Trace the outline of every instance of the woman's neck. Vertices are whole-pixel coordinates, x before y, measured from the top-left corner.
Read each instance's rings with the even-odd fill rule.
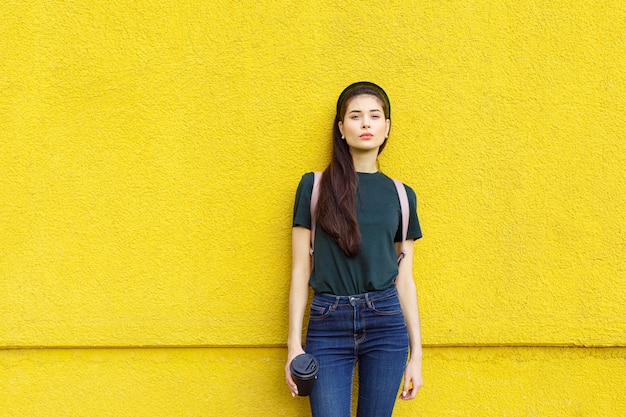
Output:
[[[356,172],[373,173],[378,171],[377,166],[377,160],[378,152],[365,152],[361,153],[357,152],[351,152],[354,168]]]

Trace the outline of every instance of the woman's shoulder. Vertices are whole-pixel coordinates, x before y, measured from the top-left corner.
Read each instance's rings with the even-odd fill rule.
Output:
[[[314,172],[307,172],[301,176],[297,189],[297,195],[305,194],[309,196],[312,192],[314,182]]]
[[[409,197],[410,198],[414,199],[416,198],[416,194],[412,187],[403,181],[399,179],[397,179],[390,177],[384,173],[380,172],[389,182],[393,182],[395,180],[400,181],[403,185],[406,190]]]
[[[307,172],[302,175],[300,181],[301,186],[308,186],[312,187],[314,182],[314,172]]]

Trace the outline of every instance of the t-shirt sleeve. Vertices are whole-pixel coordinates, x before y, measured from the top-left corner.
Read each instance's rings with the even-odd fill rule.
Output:
[[[311,227],[311,221],[310,208],[312,189],[313,189],[314,177],[313,173],[307,173],[302,176],[296,192],[292,225],[293,227],[300,226],[310,229]]]
[[[407,234],[407,239],[411,239],[416,240],[422,238],[422,233],[418,217],[417,208],[417,200],[416,195],[412,188],[404,184],[406,190],[409,203],[409,222]],[[396,237],[396,241],[398,242],[402,240],[402,225],[400,221],[400,225]]]

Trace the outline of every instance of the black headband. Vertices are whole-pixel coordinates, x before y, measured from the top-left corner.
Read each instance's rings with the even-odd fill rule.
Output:
[[[345,88],[338,98],[336,111],[338,116],[340,117],[340,112],[345,100],[350,97],[354,91],[363,89],[367,89],[375,91],[380,97],[383,101],[386,109],[387,114],[386,117],[390,120],[391,109],[390,102],[388,97],[385,91],[379,86],[371,82],[365,81],[361,81],[352,84]]]

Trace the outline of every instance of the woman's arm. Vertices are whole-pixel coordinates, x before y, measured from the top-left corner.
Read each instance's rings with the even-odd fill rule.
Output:
[[[288,342],[288,356],[285,370],[286,374],[286,381],[293,396],[298,395],[297,387],[291,376],[289,366],[293,358],[298,355],[304,353],[302,345],[302,334],[304,314],[308,300],[309,290],[309,281],[311,270],[311,258],[309,253],[311,233],[310,230],[303,227],[294,227],[292,230],[292,265],[291,282],[289,300],[289,319]]]
[[[406,254],[399,266],[399,273],[396,281],[396,285],[408,332],[410,344],[410,357],[405,370],[403,390],[400,398],[404,400],[409,400],[414,399],[417,393],[423,384],[422,371],[422,345],[419,312],[416,287],[413,278],[413,264],[414,240],[408,240],[404,242],[404,247]],[[398,249],[400,244],[396,244]]]

